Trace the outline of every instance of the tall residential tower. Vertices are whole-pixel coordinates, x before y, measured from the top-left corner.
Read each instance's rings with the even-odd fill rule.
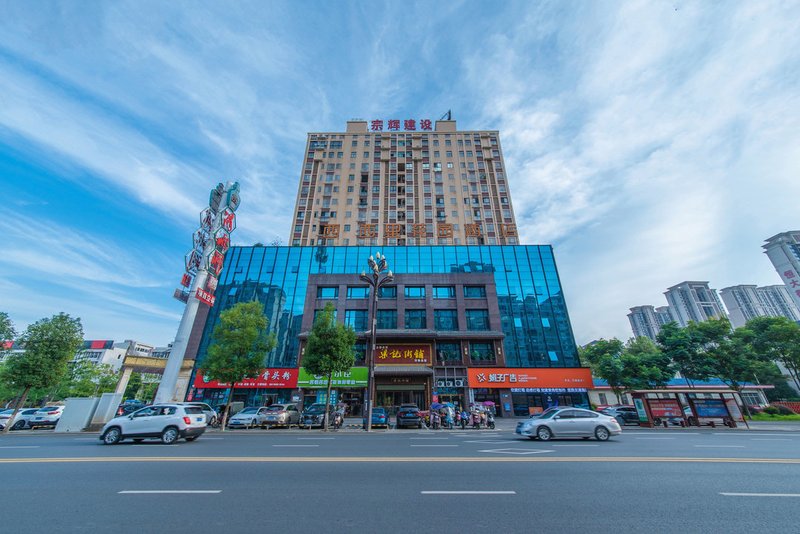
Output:
[[[786,286],[797,308],[800,309],[800,231],[788,231],[768,238],[762,247]]]

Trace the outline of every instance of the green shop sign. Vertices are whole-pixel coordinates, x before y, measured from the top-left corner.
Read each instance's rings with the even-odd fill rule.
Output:
[[[358,388],[367,386],[368,372],[368,367],[355,367],[346,372],[334,373],[331,382],[332,388]],[[304,368],[300,367],[299,372],[297,386],[300,388],[327,388],[327,377],[314,375],[307,372]]]

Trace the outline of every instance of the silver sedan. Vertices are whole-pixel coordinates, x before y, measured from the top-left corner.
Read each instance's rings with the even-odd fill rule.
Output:
[[[620,435],[622,430],[617,420],[609,416],[588,410],[566,406],[562,408],[551,409],[540,415],[518,423],[515,433],[529,438],[547,441],[553,438],[568,438],[579,437],[586,439],[593,437],[603,442],[613,435]]]

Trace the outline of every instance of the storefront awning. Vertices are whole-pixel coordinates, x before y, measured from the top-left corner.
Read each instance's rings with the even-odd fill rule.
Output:
[[[383,365],[385,366],[376,365],[375,370],[375,376],[404,375],[432,375],[433,373],[432,369],[425,366],[403,365]]]

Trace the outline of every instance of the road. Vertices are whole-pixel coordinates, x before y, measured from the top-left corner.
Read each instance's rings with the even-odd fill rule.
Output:
[[[416,532],[519,532],[611,530],[618,532],[701,532],[798,531],[796,512],[800,507],[800,432],[672,431],[629,430],[607,442],[577,440],[529,441],[505,429],[496,431],[385,431],[373,432],[267,431],[209,432],[195,442],[168,446],[153,443],[102,446],[95,435],[13,434],[0,439],[0,485],[3,489],[4,526],[7,532],[220,532],[260,531],[391,532],[412,529]]]

